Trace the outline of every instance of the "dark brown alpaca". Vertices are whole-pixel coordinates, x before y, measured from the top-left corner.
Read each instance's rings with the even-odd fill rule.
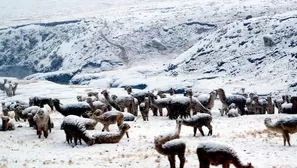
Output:
[[[207,142],[203,143],[200,143],[197,148],[196,151],[198,158],[199,162],[199,168],[210,168],[210,165],[216,165],[214,166],[222,165],[222,168],[230,168],[230,164],[232,164],[237,168],[254,168],[251,163],[243,164],[238,157],[235,151],[230,147],[226,145],[214,143],[215,142]]]

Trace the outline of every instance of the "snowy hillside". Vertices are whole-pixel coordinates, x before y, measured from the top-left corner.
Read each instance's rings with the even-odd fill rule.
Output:
[[[6,93],[0,90],[0,102],[28,101],[31,96],[58,98],[65,105],[77,102],[76,95],[85,95],[90,91],[100,92],[104,89],[117,96],[128,94],[123,88],[130,84],[135,92],[150,91],[154,93],[159,90],[175,89],[176,93],[184,93],[185,89],[191,87],[195,95],[208,94],[215,89],[223,88],[227,95],[238,92],[243,88],[248,92],[254,92],[261,96],[271,94],[273,100],[284,94],[297,95],[297,0],[143,0],[1,0],[0,7],[0,83],[5,78],[18,83],[15,96],[8,97]],[[48,138],[38,138],[36,131],[29,126],[28,122],[22,120],[14,122],[16,127],[14,131],[1,132],[1,140],[0,167],[67,167],[132,168],[136,167],[149,168],[162,168],[169,167],[168,158],[155,150],[154,137],[170,132],[176,127],[176,121],[169,120],[167,116],[153,116],[152,112],[149,113],[149,121],[144,121],[139,113],[135,121],[130,122],[129,138],[123,137],[118,144],[95,144],[89,147],[85,144],[74,146],[67,143],[65,139],[65,133],[60,127],[64,117],[55,109],[49,113],[54,126]],[[217,98],[211,111],[213,132],[212,136],[202,136],[199,131],[194,138],[192,127],[182,125],[180,137],[186,144],[186,159],[185,168],[193,168],[199,165],[196,150],[199,143],[211,141],[228,144],[234,148],[243,163],[251,162],[257,168],[296,168],[296,158],[297,134],[291,134],[291,146],[283,146],[282,134],[268,131],[264,124],[264,119],[270,117],[273,122],[287,114],[246,115],[235,118],[220,115],[221,103]],[[103,125],[99,122],[90,134],[101,132]],[[118,128],[114,123],[110,128],[110,132],[118,132]],[[4,114],[0,106],[0,117]],[[203,126],[204,134],[209,131]],[[14,112],[9,112],[12,118]],[[168,110],[164,109],[164,115]]]
[[[289,17],[295,17],[294,12],[283,15],[278,15],[285,12],[297,10],[293,4],[297,1],[255,1],[251,0],[239,1],[222,0],[218,1],[211,0],[202,2],[190,1],[171,1],[167,0],[159,1],[111,1],[107,2],[95,1],[60,1],[54,0],[47,3],[33,0],[29,0],[16,6],[17,0],[5,0],[0,5],[3,12],[0,13],[1,22],[0,37],[0,76],[13,76],[21,78],[39,72],[43,73],[56,71],[53,78],[53,73],[45,74],[40,78],[39,74],[28,77],[30,79],[47,79],[61,83],[85,83],[83,82],[76,82],[78,77],[89,72],[99,72],[113,70],[125,70],[145,65],[148,69],[141,68],[143,73],[139,76],[144,78],[159,75],[168,75],[168,70],[175,70],[169,72],[169,76],[181,73],[188,73],[187,79],[206,78],[223,75],[225,77],[240,76],[249,72],[253,75],[261,77],[272,73],[270,69],[279,69],[272,71],[284,79],[275,82],[284,82],[288,75],[295,73],[287,73],[288,69],[292,69],[293,60],[288,66],[285,62],[291,59],[293,53],[294,55],[296,19],[292,18],[281,22],[279,20]],[[276,45],[272,47],[263,46],[263,36],[270,34]],[[271,65],[264,71],[261,67],[267,64]],[[289,82],[285,88],[296,84],[293,82]],[[135,73],[132,69],[127,72]],[[253,17],[246,21],[246,17]],[[288,74],[286,77],[281,74]],[[202,62],[203,67],[199,66]],[[277,67],[286,67],[286,69]]]
[[[174,71],[183,74],[194,73],[198,75],[203,75],[238,78],[248,83],[258,85],[255,82],[271,83],[273,85],[282,83],[285,88],[290,88],[296,92],[296,80],[294,79],[296,75],[297,51],[297,11],[280,15],[266,16],[235,22],[222,27],[211,33],[197,43],[190,49],[171,62],[171,67],[175,67]]]

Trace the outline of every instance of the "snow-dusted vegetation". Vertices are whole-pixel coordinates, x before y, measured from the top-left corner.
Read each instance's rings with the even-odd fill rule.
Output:
[[[2,88],[3,79],[18,83],[15,95],[9,97],[0,89],[0,101],[6,103],[1,109],[1,115],[8,115],[13,120],[13,111],[16,106],[4,106],[13,101],[28,102],[30,97],[38,96],[59,99],[64,105],[77,103],[76,95],[85,95],[90,91],[100,92],[105,89],[115,96],[128,95],[124,88],[128,85],[132,86],[134,94],[143,91],[155,94],[161,90],[165,92],[167,103],[180,103],[185,100],[193,101],[202,96],[206,97],[215,90],[221,88],[229,95],[255,93],[261,99],[268,95],[277,103],[284,103],[282,108],[294,111],[297,103],[282,102],[281,96],[286,95],[296,96],[297,86],[296,75],[297,51],[297,0],[262,0],[209,0],[201,1],[189,0],[185,1],[177,0],[111,0],[107,1],[79,0],[47,0],[43,1],[33,0],[20,1],[16,0],[1,0],[0,7],[0,82]],[[45,105],[48,109],[51,121],[54,125],[49,136],[38,139],[36,131],[23,120],[15,122],[15,130],[1,132],[2,141],[1,145],[0,167],[130,167],[157,168],[170,167],[166,156],[160,154],[155,150],[154,137],[175,129],[176,121],[169,119],[166,115],[171,106],[163,109],[163,116],[153,116],[151,108],[149,112],[149,121],[143,121],[139,112],[131,121],[126,121],[129,125],[129,138],[122,136],[119,142],[114,144],[93,144],[92,135],[100,135],[103,125],[97,124],[94,130],[87,130],[91,145],[84,144],[75,146],[66,142],[64,132],[60,127],[65,116]],[[283,138],[279,130],[275,132],[269,131],[263,122],[268,116],[273,122],[287,114],[277,114],[280,109],[274,108],[275,114],[247,115],[230,118],[221,115],[219,109],[225,108],[220,100],[215,99],[212,109],[212,135],[203,137],[199,134],[193,135],[193,127],[182,126],[179,137],[186,145],[185,168],[198,167],[199,163],[196,150],[200,142],[220,142],[232,147],[244,164],[250,162],[256,167],[279,168],[297,168],[295,153],[297,144],[297,139],[294,134],[290,136],[290,147],[283,145]],[[186,98],[182,95],[171,96],[167,93],[172,87],[178,95],[191,88],[193,92],[193,98]],[[110,133],[119,131],[118,125],[111,124]],[[245,93],[240,90],[245,88]]]

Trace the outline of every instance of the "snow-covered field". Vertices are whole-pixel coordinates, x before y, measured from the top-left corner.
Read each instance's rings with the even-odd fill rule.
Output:
[[[35,130],[30,127],[27,122],[15,122],[16,126],[22,125],[14,131],[1,132],[1,156],[0,154],[1,167],[102,167],[106,168],[123,167],[129,168],[134,167],[143,167],[145,168],[158,167],[162,168],[170,166],[166,157],[159,154],[154,148],[153,141],[155,136],[170,132],[175,129],[175,120],[170,120],[166,117],[154,116],[150,113],[149,121],[144,122],[139,115],[137,120],[129,123],[131,127],[129,131],[130,139],[124,137],[118,144],[96,144],[92,146],[88,146],[84,144],[73,147],[66,143],[64,131],[59,129],[63,116],[56,111],[52,111],[50,114],[55,126],[47,139],[44,138],[38,139]],[[296,168],[295,155],[297,144],[297,139],[295,135],[291,136],[291,147],[283,146],[283,140],[281,135],[267,131],[264,125],[264,119],[269,115],[257,115],[243,116],[235,118],[220,117],[218,109],[222,104],[216,99],[215,106],[212,111],[213,117],[213,135],[202,137],[200,133],[193,137],[193,128],[182,125],[181,134],[181,139],[186,142],[186,161],[185,168],[198,167],[199,163],[195,151],[198,144],[205,141],[211,141],[223,143],[231,145],[238,153],[243,162],[252,162],[257,168]],[[60,98],[62,103],[67,104],[67,103],[76,102],[76,95],[80,94],[84,94],[88,91],[99,91],[102,89],[85,86],[60,85],[45,81],[40,81],[20,80],[17,95],[7,99],[5,94],[1,92],[0,97],[0,101],[9,101],[18,100],[27,101],[30,96],[40,95],[41,96],[49,96],[53,98]],[[114,93],[125,93],[124,88],[118,89],[109,89]],[[269,116],[274,120],[284,115],[275,114]],[[100,132],[103,126],[99,123],[94,132]],[[111,125],[111,131],[118,131],[117,125]],[[207,128],[203,127],[204,133],[208,132]]]
[[[296,87],[297,11],[297,0],[206,0],[202,1],[190,0],[185,1],[181,0],[70,0],[1,0],[0,7],[0,66],[12,65],[17,67],[5,69],[0,74],[17,74],[21,76],[32,75],[25,80],[18,80],[19,84],[16,96],[8,97],[0,91],[0,102],[7,102],[17,100],[28,101],[29,97],[37,95],[58,98],[65,104],[75,102],[78,94],[82,95],[91,90],[99,91],[106,88],[115,93],[126,93],[121,87],[128,85],[138,86],[145,85],[147,90],[166,90],[170,88],[183,89],[191,86],[196,93],[208,93],[212,90],[221,87],[228,93],[239,92],[242,87],[248,92],[255,92],[261,95],[271,93],[274,98],[284,94],[296,94]],[[80,145],[73,147],[66,143],[64,132],[59,129],[63,116],[53,110],[50,115],[55,126],[48,138],[38,139],[35,131],[25,122],[15,122],[18,127],[15,131],[1,132],[1,142],[0,167],[95,167],[110,168],[121,167],[126,168],[137,167],[150,168],[154,167],[161,168],[169,167],[168,159],[155,151],[153,143],[154,136],[174,130],[176,122],[165,117],[155,117],[150,113],[149,121],[145,123],[139,115],[135,122],[130,122],[129,139],[125,137],[117,144],[97,144],[92,146]],[[238,152],[243,162],[252,162],[257,168],[297,168],[296,158],[297,138],[295,134],[291,136],[291,147],[284,147],[281,135],[267,131],[263,122],[268,115],[254,115],[235,118],[220,117],[218,109],[222,105],[217,99],[213,111],[213,135],[202,137],[199,133],[193,138],[193,128],[182,126],[181,139],[187,143],[185,168],[198,167],[199,163],[195,151],[200,141],[213,141],[229,144]],[[109,40],[123,46],[127,55],[122,55],[123,51],[107,42],[98,32],[102,30]],[[75,83],[84,85],[61,85],[41,80],[53,77],[66,83]],[[275,44],[271,47],[264,46],[263,36],[271,37]],[[274,120],[283,116],[282,114],[269,115]],[[99,122],[95,131],[101,132],[102,126]],[[39,72],[50,72],[45,74],[31,74],[35,70]],[[117,127],[113,124],[110,131],[117,131]],[[30,66],[26,70],[17,66]],[[245,20],[251,14],[251,19]],[[79,74],[76,70],[83,70]],[[70,77],[64,80],[63,76]]]

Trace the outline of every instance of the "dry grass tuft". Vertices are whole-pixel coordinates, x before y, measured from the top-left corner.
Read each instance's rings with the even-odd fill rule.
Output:
[[[264,129],[262,130],[254,130],[242,133],[243,134],[235,134],[233,138],[245,138],[249,136],[255,138],[266,138],[281,137],[281,135],[277,134],[279,133],[268,131],[270,130]]]

